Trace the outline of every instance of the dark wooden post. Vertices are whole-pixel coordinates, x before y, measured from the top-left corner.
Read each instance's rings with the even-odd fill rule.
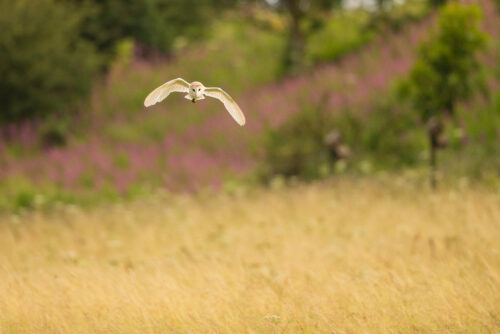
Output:
[[[430,148],[430,152],[429,167],[430,167],[429,176],[430,184],[432,189],[436,189],[437,185],[437,176],[436,178],[437,171],[438,159],[437,154],[439,149],[446,146],[446,142],[443,136],[444,125],[442,121],[434,117],[432,117],[427,124],[427,129],[429,141]]]

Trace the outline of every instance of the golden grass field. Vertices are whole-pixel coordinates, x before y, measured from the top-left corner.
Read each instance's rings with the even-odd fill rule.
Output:
[[[163,196],[138,202],[84,210],[73,207],[60,209],[50,213],[32,213],[17,217],[4,217],[0,223],[0,333],[347,333],[500,333],[500,193],[482,189],[422,191],[393,183],[360,181],[312,185],[274,190],[254,190],[238,195]]]

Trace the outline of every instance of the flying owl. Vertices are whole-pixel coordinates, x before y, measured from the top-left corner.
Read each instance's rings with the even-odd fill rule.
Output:
[[[144,104],[147,107],[151,106],[165,99],[172,92],[182,92],[186,93],[185,98],[192,101],[194,103],[205,98],[206,96],[215,98],[222,102],[227,110],[233,118],[240,126],[244,125],[246,121],[243,113],[240,108],[231,96],[222,89],[217,87],[205,87],[202,83],[197,81],[190,83],[181,78],[177,78],[169,81],[152,91],[146,98]]]

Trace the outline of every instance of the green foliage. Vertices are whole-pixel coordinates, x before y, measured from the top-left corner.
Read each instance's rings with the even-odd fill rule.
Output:
[[[344,135],[346,144],[350,146],[354,152],[352,160],[373,160],[375,167],[382,169],[408,167],[416,166],[421,160],[421,155],[426,143],[424,134],[415,130],[419,121],[411,111],[400,106],[395,98],[375,106],[369,114],[357,114],[346,111],[339,114],[336,118],[335,123],[340,132]]]
[[[113,164],[117,167],[121,169],[126,169],[129,167],[130,163],[128,155],[124,153],[120,153],[113,158]]]
[[[446,112],[453,114],[457,102],[470,96],[473,91],[480,86],[480,78],[477,74],[480,67],[477,54],[485,44],[485,35],[480,29],[481,12],[479,7],[474,5],[462,5],[454,2],[446,5],[440,12],[438,28],[422,46],[419,51],[419,57],[412,70],[407,81],[402,87],[403,93],[409,97],[417,110],[421,113],[422,119],[427,120],[434,116],[439,116]]]
[[[66,143],[66,135],[69,131],[69,124],[68,120],[64,119],[51,119],[46,121],[42,126],[40,130],[40,141],[43,147],[49,147],[64,146]]]
[[[311,34],[308,39],[306,47],[306,56],[309,62],[314,63],[320,61],[334,60],[347,53],[355,50],[370,40],[373,35],[371,31],[365,29],[371,16],[365,11],[357,11],[355,12],[341,12],[332,16],[321,28]]]
[[[500,134],[497,129],[500,129],[500,94],[497,93],[485,104],[467,108],[461,107],[457,108],[458,125],[450,126],[447,135],[449,143],[449,149],[442,152],[442,170],[446,170],[448,174],[455,176],[460,176],[472,181],[480,180],[487,184],[498,186],[500,181],[500,142]]]
[[[448,1],[446,0],[428,0],[431,5],[436,7],[439,6],[443,5]]]
[[[303,180],[313,180],[340,172],[355,173],[361,172],[366,173],[391,170],[418,169],[422,163],[428,161],[428,145],[426,132],[419,126],[422,122],[413,110],[405,106],[395,93],[376,105],[368,113],[359,113],[346,110],[333,114],[326,113],[323,107],[307,108],[276,129],[268,132],[263,144],[265,152],[262,166],[259,171],[261,179],[267,182],[278,176],[288,178],[298,177]],[[482,105],[471,109],[457,108],[457,118],[462,126],[450,126],[444,134],[450,149],[442,153],[440,170],[446,170],[448,180],[456,180],[465,177],[469,180],[498,184],[500,172],[500,159],[498,155],[500,144],[498,129],[500,128],[500,95],[496,94],[487,105]],[[343,145],[349,149],[350,155],[340,160],[334,157],[325,142],[325,135],[333,129],[341,135]]]
[[[82,176],[81,182],[84,189],[80,188],[77,190],[65,190],[50,182],[34,183],[27,178],[22,176],[14,176],[0,180],[0,214],[7,212],[23,213],[34,209],[41,210],[52,210],[58,208],[70,207],[76,204],[82,207],[96,206],[97,204],[115,202],[125,198],[129,200],[139,197],[144,197],[152,193],[152,189],[146,185],[134,185],[126,194],[121,195],[111,186],[104,184],[97,190],[95,186],[92,174],[86,174]]]
[[[371,22],[367,29],[373,29],[377,31],[383,31],[388,27],[393,30],[398,30],[407,24],[411,22],[417,21],[427,15],[430,9],[427,1],[419,0],[407,0],[402,3],[395,4],[391,1],[382,3],[382,7],[378,11],[371,15]]]
[[[19,176],[9,178],[0,181],[0,189],[5,196],[0,197],[0,213],[5,210],[12,211],[20,211],[30,209],[39,208],[45,205],[48,199],[59,200],[63,198],[60,194],[57,194],[53,186],[45,187],[40,187],[40,185],[36,185],[27,179]]]
[[[339,172],[357,165],[364,172],[369,172],[373,167],[382,169],[407,167],[417,165],[421,159],[421,153],[425,148],[425,136],[414,127],[418,121],[410,111],[396,107],[396,100],[392,99],[378,106],[368,114],[353,113],[347,110],[337,114],[326,113],[321,106],[310,109],[305,109],[275,130],[270,130],[264,142],[265,153],[264,166],[260,171],[266,181],[275,176],[292,177],[298,177],[305,180],[310,180],[324,177],[334,172]],[[338,133],[341,138],[340,144],[349,153],[341,159],[333,152],[325,140],[332,130]]]
[[[277,79],[278,69],[280,65],[276,55],[282,52],[285,43],[283,33],[260,27],[255,27],[252,22],[243,22],[238,19],[228,18],[214,23],[211,30],[211,36],[207,37],[206,42],[199,45],[207,51],[201,58],[199,52],[188,54],[178,60],[176,65],[186,71],[186,77],[201,78],[205,81],[216,81],[230,87],[233,95],[260,84],[272,82]]]
[[[428,7],[425,2],[418,0],[408,0],[401,4],[393,4],[391,0],[380,5],[385,7],[374,13],[362,9],[356,10],[340,10],[334,11],[329,15],[320,19],[307,21],[304,30],[308,31],[305,56],[308,63],[312,64],[326,61],[335,60],[346,54],[357,50],[371,40],[376,34],[381,32],[386,33],[388,28],[394,30],[399,29],[409,22],[415,21],[425,16],[428,12]]]
[[[334,130],[333,117],[324,111],[322,107],[306,107],[300,112],[289,119],[282,125],[276,129],[269,130],[264,141],[265,154],[264,163],[261,173],[265,180],[269,180],[276,176],[290,177],[295,176],[308,180],[315,179],[326,175],[333,164],[334,160],[329,151],[325,142],[325,138],[329,131]]]
[[[175,41],[178,37],[197,38],[203,35],[206,30],[205,25],[215,11],[222,7],[232,5],[235,1],[225,0],[199,0],[195,5],[192,1],[178,0],[64,0],[76,4],[81,8],[85,9],[86,16],[82,34],[85,38],[95,44],[100,52],[108,55],[108,61],[116,54],[116,46],[122,39],[131,38],[140,44],[147,47],[146,52],[151,49],[167,52],[172,50]]]
[[[179,76],[191,81],[197,79],[208,85],[220,85],[226,87],[236,99],[243,91],[254,89],[260,85],[276,81],[280,60],[276,55],[281,53],[284,46],[284,41],[282,33],[254,23],[229,16],[226,16],[212,25],[210,35],[202,42],[195,46],[182,50],[182,56],[146,71],[139,72],[125,65],[118,80],[112,80],[100,96],[104,101],[95,112],[99,114],[112,114],[117,112],[135,117],[137,110],[143,106],[144,97],[156,86],[170,76]],[[153,113],[156,117],[147,117],[139,123],[130,122],[105,124],[105,130],[114,140],[137,141],[153,139],[158,140],[164,136],[166,129],[182,131],[185,127],[201,122],[212,114],[213,107],[206,113],[201,113],[191,106],[184,103],[184,99],[177,99],[175,97],[167,102],[171,108],[182,110],[182,116],[165,118],[161,114]],[[206,101],[208,105],[218,107],[217,103]],[[137,83],[130,86],[130,82]]]
[[[35,1],[25,0],[0,0],[0,99],[2,103],[2,111],[0,115],[0,123],[19,121],[31,117],[41,118],[52,113],[65,111],[90,91],[94,71],[98,63],[98,57],[91,46],[79,38],[79,28],[81,16],[69,6],[50,0],[39,0]]]
[[[497,139],[500,135],[499,131],[500,127],[500,92],[497,92],[492,98],[490,102],[487,106],[474,108],[471,110],[461,110],[459,116],[465,126],[465,132],[471,138],[469,140],[482,141],[485,148],[489,149],[491,154],[495,153],[494,149],[500,147],[500,140]]]

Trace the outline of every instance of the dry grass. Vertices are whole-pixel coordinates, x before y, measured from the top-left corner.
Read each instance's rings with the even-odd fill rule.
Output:
[[[445,191],[435,194],[371,182],[328,185],[318,185],[271,191],[257,191],[241,196],[170,197],[86,212],[73,208],[50,214],[33,214],[20,219],[4,218],[0,225],[0,333],[500,333],[500,195],[489,191],[471,190],[456,192]]]

